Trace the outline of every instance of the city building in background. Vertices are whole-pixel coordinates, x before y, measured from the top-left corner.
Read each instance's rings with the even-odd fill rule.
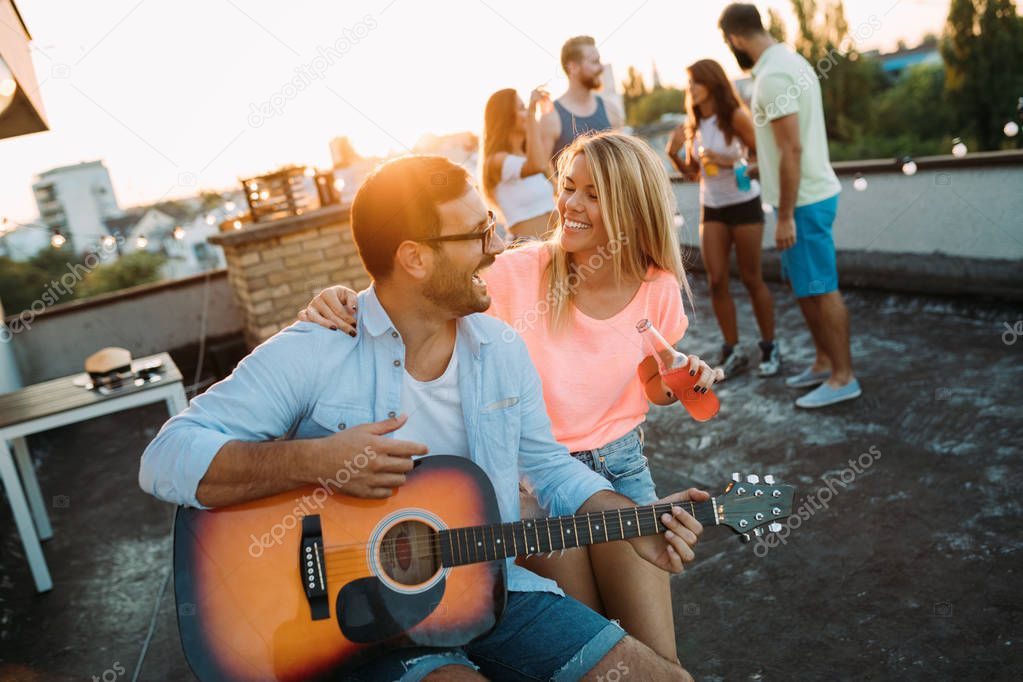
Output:
[[[41,173],[32,187],[39,213],[39,223],[49,228],[52,233],[63,235],[72,250],[79,253],[94,247],[108,232],[104,221],[121,215],[109,174],[102,161],[92,161],[52,169]]]

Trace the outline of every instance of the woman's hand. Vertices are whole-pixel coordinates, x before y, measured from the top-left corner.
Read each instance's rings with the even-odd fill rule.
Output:
[[[533,118],[537,112],[541,115],[548,113],[554,107],[551,103],[549,92],[541,88],[537,88],[531,91],[528,107],[528,111]]]
[[[705,393],[716,383],[724,380],[724,371],[720,368],[713,368],[707,363],[701,360],[698,356],[688,354],[689,362],[688,366],[691,376],[700,376],[693,388],[696,393]],[[662,385],[665,392],[671,394],[671,389],[662,381]],[[680,396],[674,396],[677,400]]]
[[[700,160],[704,165],[708,164],[713,164],[723,168],[731,168],[735,160],[733,157],[723,155],[713,151],[705,149],[702,149],[700,153]]]
[[[355,338],[356,332],[357,294],[352,289],[338,285],[323,290],[313,298],[306,308],[297,313],[300,321],[312,322],[336,331],[340,330]]]
[[[673,157],[680,151],[681,151],[686,142],[687,137],[685,124],[681,124],[675,128],[670,137],[666,150],[666,152],[669,157]]]

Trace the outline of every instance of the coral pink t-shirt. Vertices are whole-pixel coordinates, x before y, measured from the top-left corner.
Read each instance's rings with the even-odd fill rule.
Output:
[[[509,324],[522,336],[542,381],[544,401],[552,423],[554,437],[571,451],[595,449],[623,436],[645,420],[649,405],[636,370],[647,354],[635,325],[645,317],[656,325],[669,343],[676,344],[685,333],[689,321],[683,312],[680,285],[671,273],[651,268],[634,297],[623,310],[607,320],[594,319],[573,308],[570,325],[557,334],[547,327],[550,313],[543,274],[551,256],[542,245],[530,245],[502,253],[483,275],[493,304],[486,312]]]

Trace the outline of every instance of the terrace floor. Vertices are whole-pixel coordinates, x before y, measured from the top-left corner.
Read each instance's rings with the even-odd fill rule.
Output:
[[[1023,531],[1020,527],[1023,343],[1006,345],[1001,333],[1023,315],[1011,305],[855,291],[847,294],[853,328],[853,351],[865,395],[856,402],[816,412],[798,412],[780,378],[738,377],[718,390],[724,407],[717,419],[699,426],[676,408],[655,409],[646,428],[648,452],[661,493],[695,484],[719,491],[733,472],[769,474],[799,487],[797,506],[810,494],[825,502],[828,479],[834,494],[779,545],[765,551],[739,543],[729,530],[709,528],[697,549],[698,561],[672,582],[680,656],[688,669],[701,680],[880,679],[1019,679],[1023,668]],[[56,586],[49,594],[36,595],[7,504],[0,504],[0,680],[192,680],[178,641],[170,571],[172,507],[142,494],[136,483],[138,455],[167,416],[154,406],[60,429],[29,439],[56,533],[44,546]],[[811,358],[809,338],[791,295],[773,283],[788,372],[802,368]],[[683,348],[709,357],[719,338],[704,286],[697,286],[698,310]],[[744,341],[752,347],[756,337],[746,292],[735,286]],[[854,473],[848,461],[871,452],[870,464]],[[140,669],[138,662],[151,627],[149,645]]]

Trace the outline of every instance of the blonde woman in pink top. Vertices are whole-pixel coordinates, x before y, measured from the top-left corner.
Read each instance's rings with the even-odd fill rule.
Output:
[[[621,133],[607,132],[578,138],[559,158],[557,210],[559,224],[550,240],[504,251],[484,274],[492,301],[489,313],[511,325],[504,333],[522,335],[543,382],[543,393],[554,436],[577,458],[610,480],[617,491],[643,506],[658,499],[643,448],[641,426],[651,403],[668,406],[678,400],[660,379],[655,361],[643,347],[635,326],[637,321],[648,317],[672,344],[681,340],[689,323],[683,309],[682,290],[689,294],[673,220],[675,204],[668,177],[657,155],[641,140]],[[531,570],[554,579],[570,595],[620,623],[628,632],[669,660],[678,661],[667,574],[652,569],[622,542],[569,550],[556,557],[530,557],[524,562]],[[341,286],[322,291],[299,317],[353,334],[355,292]],[[703,391],[722,378],[722,372],[701,362],[699,386]],[[523,517],[544,514],[527,495],[523,501]]]

